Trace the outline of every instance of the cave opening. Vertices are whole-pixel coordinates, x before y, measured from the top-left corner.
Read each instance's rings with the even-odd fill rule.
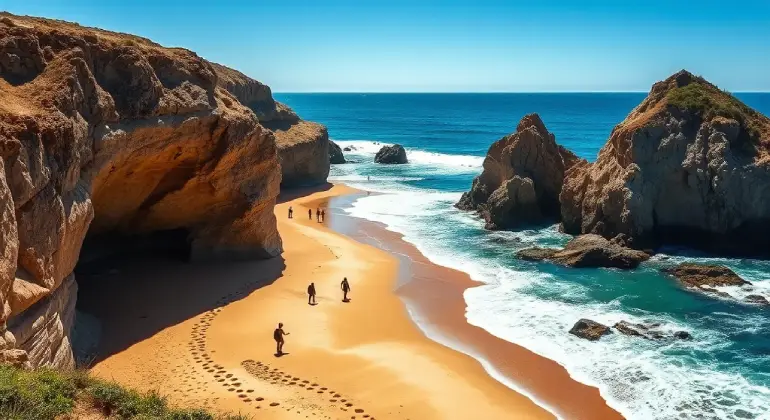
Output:
[[[72,345],[77,365],[87,366],[104,356],[105,350],[101,344],[103,328],[110,324],[110,319],[120,316],[125,304],[141,306],[142,302],[125,291],[139,285],[128,284],[125,273],[132,267],[144,267],[160,262],[177,265],[190,263],[191,247],[190,235],[187,229],[180,228],[153,232],[146,234],[128,235],[117,232],[108,232],[87,236],[83,243],[78,261],[74,271],[78,289],[76,304],[76,318],[72,333]],[[116,296],[124,296],[128,302],[121,302],[116,306]]]

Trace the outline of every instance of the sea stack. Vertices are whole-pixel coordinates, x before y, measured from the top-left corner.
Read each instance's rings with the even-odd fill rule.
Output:
[[[488,152],[483,164],[483,171],[473,182],[471,190],[465,193],[456,206],[464,210],[476,211],[486,220],[486,229],[505,229],[549,221],[555,222],[559,220],[560,212],[559,196],[565,172],[580,160],[571,152],[556,144],[555,137],[546,128],[538,114],[530,114],[521,119],[515,132],[493,143]]]
[[[287,122],[289,131],[299,122],[288,110],[273,102],[266,86],[256,83],[244,86],[243,95],[251,95],[251,108],[243,105],[226,87],[224,67],[215,65],[182,48],[165,48],[144,38],[40,18],[20,17],[2,13],[0,21],[0,89],[0,224],[0,358],[24,359],[14,349],[25,351],[31,366],[72,367],[74,362],[69,339],[78,287],[73,273],[86,237],[106,237],[118,248],[122,238],[172,232],[193,259],[244,259],[273,257],[283,252],[273,210],[279,190],[281,172],[275,134],[260,124],[260,118]],[[318,170],[319,180],[329,168],[324,129],[311,126],[324,164]]]
[[[287,106],[274,100],[270,88],[236,70],[217,64],[213,64],[218,77],[218,84],[236,97],[238,101],[247,106],[256,114],[261,125],[273,131],[281,165],[281,188],[287,188],[311,186],[325,183],[330,170],[329,163],[330,144],[326,127],[320,124],[303,120]]]
[[[608,142],[601,150],[595,164],[581,163],[568,171],[560,197],[563,229],[570,234],[595,233],[611,239],[622,233],[628,244],[636,247],[653,246],[662,243],[681,243],[723,254],[743,255],[768,254],[770,248],[770,120],[702,78],[683,70],[654,85],[646,99],[615,127]]]
[[[346,161],[342,150],[339,145],[338,145],[332,141],[329,141],[329,162],[332,164],[342,164],[346,163]]]
[[[383,146],[376,154],[374,159],[375,163],[386,164],[404,164],[408,163],[408,161],[405,149],[400,144],[395,144],[391,146]]]

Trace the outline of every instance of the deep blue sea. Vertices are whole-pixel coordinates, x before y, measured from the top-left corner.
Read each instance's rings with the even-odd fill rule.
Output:
[[[531,246],[559,246],[570,238],[558,232],[557,226],[513,232],[486,232],[480,219],[452,207],[479,172],[489,144],[514,131],[520,117],[537,111],[558,142],[585,159],[593,160],[613,129],[647,94],[641,93],[556,93],[552,94],[275,94],[276,98],[293,108],[301,117],[328,125],[330,137],[343,147],[355,148],[344,156],[353,163],[333,165],[330,180],[381,193],[358,199],[349,210],[352,215],[384,223],[389,229],[400,233],[435,263],[464,271],[484,285],[465,291],[468,322],[564,365],[575,379],[598,387],[608,403],[630,419],[770,419],[770,309],[709,297],[687,291],[659,272],[660,268],[689,260],[727,265],[754,284],[750,287],[721,289],[737,298],[754,293],[770,298],[770,261],[716,258],[684,249],[668,249],[632,272],[609,269],[567,269],[544,263],[522,262],[513,257],[516,250]],[[576,320],[586,317],[611,325],[620,320],[660,323],[665,331],[687,330],[695,337],[692,341],[670,340],[651,341],[615,334],[593,343],[566,333]],[[384,144],[400,143],[407,149],[409,165],[374,165],[372,156]],[[770,116],[770,94],[748,93],[735,95],[762,113]]]

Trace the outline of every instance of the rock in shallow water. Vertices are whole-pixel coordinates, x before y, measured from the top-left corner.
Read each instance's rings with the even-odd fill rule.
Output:
[[[686,286],[699,289],[726,286],[734,286],[751,285],[751,283],[743,279],[730,269],[724,266],[712,265],[705,265],[688,263],[684,263],[671,268],[665,268],[660,271],[672,275]]]
[[[593,233],[573,238],[563,249],[559,250],[535,247],[522,250],[516,254],[519,258],[527,260],[548,260],[566,266],[579,268],[602,267],[629,269],[637,267],[640,263],[649,259],[650,255],[644,252],[627,248]]]
[[[589,319],[579,319],[570,330],[569,333],[591,341],[596,341],[605,335],[611,334],[611,331],[609,327]]]
[[[408,163],[406,152],[402,146],[398,144],[395,144],[391,146],[384,146],[376,153],[375,158],[375,163],[386,164],[404,164]]]
[[[332,141],[329,141],[329,160],[331,164],[342,164],[346,163],[346,161],[339,145]]]

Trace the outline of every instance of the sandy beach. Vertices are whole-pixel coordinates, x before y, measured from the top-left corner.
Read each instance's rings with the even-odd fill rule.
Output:
[[[157,390],[176,404],[204,406],[263,419],[323,418],[440,419],[465,419],[554,418],[554,414],[492,378],[477,360],[427,338],[410,318],[401,297],[419,306],[421,314],[448,338],[474,345],[469,346],[536,399],[564,418],[620,418],[601,398],[597,390],[572,380],[561,366],[465,323],[462,291],[474,283],[464,274],[431,264],[406,242],[373,223],[356,222],[344,235],[328,227],[344,216],[329,210],[324,225],[308,218],[307,208],[326,207],[331,198],[355,192],[341,184],[318,191],[285,198],[275,209],[285,250],[282,257],[266,261],[220,264],[193,264],[161,259],[122,260],[111,265],[82,305],[103,321],[101,351],[93,367],[94,374],[145,390]],[[283,357],[276,357],[272,330],[282,321],[287,335]],[[306,288],[311,281],[316,283],[318,305],[307,305]],[[340,282],[346,276],[351,284],[350,302],[343,303]],[[287,219],[288,207],[294,208],[294,219]],[[123,299],[109,299],[109,294],[120,294]]]

